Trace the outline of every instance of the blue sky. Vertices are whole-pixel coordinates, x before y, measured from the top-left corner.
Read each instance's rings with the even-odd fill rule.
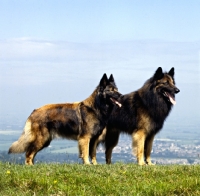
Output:
[[[120,91],[125,94],[140,88],[146,80],[153,75],[156,69],[160,66],[166,71],[175,67],[177,85],[181,91],[177,96],[177,104],[169,118],[174,119],[197,119],[198,115],[193,118],[192,114],[199,114],[200,104],[195,104],[200,98],[200,17],[200,1],[196,0],[156,1],[130,0],[112,0],[97,0],[93,1],[77,0],[64,1],[24,0],[0,0],[0,119],[7,119],[11,117],[24,121],[33,109],[48,103],[70,102],[82,100],[89,96],[97,85],[103,73],[109,74],[113,73]]]
[[[157,1],[131,0],[117,1],[119,0],[97,0],[93,1],[83,0],[69,0],[58,0],[60,1],[50,0],[46,1],[42,0],[32,0],[28,1],[24,0],[12,0],[8,1],[0,0],[0,22],[1,28],[0,35],[0,39],[6,39],[24,37],[28,37],[36,39],[55,40],[78,42],[97,42],[115,40],[125,40],[150,39],[159,39],[171,41],[198,41],[200,32],[200,11],[199,13],[200,2],[196,0],[192,0],[188,1],[184,0],[179,0],[175,1],[171,0],[166,1],[164,0]]]

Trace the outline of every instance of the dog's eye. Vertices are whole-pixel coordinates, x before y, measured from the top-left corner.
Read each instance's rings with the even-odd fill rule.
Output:
[[[165,85],[169,84],[168,83],[168,81],[162,83]]]

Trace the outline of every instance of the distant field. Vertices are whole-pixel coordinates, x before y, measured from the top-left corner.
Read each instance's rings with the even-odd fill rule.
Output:
[[[52,153],[78,153],[77,141],[70,140],[64,139],[56,139],[51,142],[50,146],[44,149],[45,150]],[[22,132],[20,129],[20,131],[16,131],[8,130],[4,131],[0,130],[0,151],[8,151],[8,150],[10,146],[13,142],[14,141],[18,139]]]
[[[0,135],[18,135],[19,133],[19,136],[22,132],[22,130],[0,130]]]
[[[160,131],[163,133],[158,133],[155,138],[156,139],[163,138],[175,140],[178,142],[181,142],[183,144],[194,144],[194,141],[199,141],[200,143],[199,133],[198,131],[192,132],[189,128],[187,132],[185,131],[180,133],[180,130],[179,132],[175,132],[171,133],[164,131]]]
[[[0,150],[3,151],[8,151],[8,149],[11,144],[11,142],[2,143],[2,141],[0,141]]]
[[[78,148],[76,147],[69,147],[69,148],[54,150],[52,150],[51,153],[74,153],[72,154],[77,153],[78,153]]]

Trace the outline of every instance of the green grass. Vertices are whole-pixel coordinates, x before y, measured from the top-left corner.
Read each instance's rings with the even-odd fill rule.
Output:
[[[4,196],[11,195],[19,196],[24,195],[36,196],[43,195],[59,196],[64,195],[88,195],[134,195],[140,196],[149,195],[147,196],[156,195],[156,196],[163,195],[195,195],[193,196],[200,195],[200,165],[195,165],[185,166],[181,165],[155,166],[138,166],[135,164],[130,164],[118,163],[111,165],[104,164],[95,166],[91,165],[73,164],[37,164],[33,166],[18,165],[16,164],[0,163],[0,195]]]

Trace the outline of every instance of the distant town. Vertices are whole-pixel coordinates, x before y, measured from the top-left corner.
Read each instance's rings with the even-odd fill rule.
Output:
[[[200,142],[192,144],[186,145],[188,144],[183,144],[179,141],[167,139],[155,139],[153,146],[152,155],[151,154],[152,160],[155,164],[200,164]],[[130,139],[126,137],[120,140],[118,145],[114,148],[113,153],[113,160],[118,161],[116,160],[120,161],[120,157],[124,162],[136,162],[135,158],[132,154],[132,148],[131,139]],[[98,152],[104,153],[104,147],[99,147]],[[119,157],[114,157],[117,156]]]

